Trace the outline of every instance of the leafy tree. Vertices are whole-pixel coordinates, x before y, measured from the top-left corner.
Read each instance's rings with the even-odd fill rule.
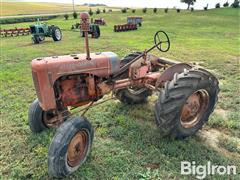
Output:
[[[127,8],[123,8],[122,10],[121,8],[122,13],[127,13]]]
[[[143,10],[143,13],[145,13],[147,12],[147,8],[143,8],[142,12]]]
[[[206,11],[208,10],[208,3],[206,7],[204,7],[205,12]]]
[[[195,8],[191,7],[191,11],[194,11],[194,9]]]
[[[176,9],[178,14],[179,12],[180,14],[180,9]]]
[[[164,9],[165,13],[168,13],[168,8],[166,8]]]
[[[215,6],[215,8],[220,8],[220,3],[217,3]]]
[[[231,5],[231,7],[235,8],[239,8],[239,0],[235,0]]]
[[[229,5],[228,1],[223,4],[224,7],[228,7]]]
[[[132,13],[135,13],[136,11],[136,9],[132,9]]]
[[[105,7],[103,10],[103,13],[106,13]]]
[[[64,16],[65,20],[68,20],[69,16],[70,15],[66,14]]]
[[[91,8],[90,8],[88,13],[89,13],[90,16],[94,15],[93,14],[93,12]]]
[[[193,3],[197,1],[195,0],[181,0],[181,2],[186,3],[188,5],[187,10],[189,10],[190,6],[191,5],[195,4]]]
[[[73,13],[73,18],[76,19],[77,19],[77,15],[78,16],[75,10]]]
[[[157,8],[154,8],[153,11],[155,14],[157,12]]]
[[[99,8],[96,10],[96,14],[100,14],[101,12]]]

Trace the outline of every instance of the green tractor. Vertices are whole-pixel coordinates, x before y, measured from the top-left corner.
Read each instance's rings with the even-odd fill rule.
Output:
[[[56,26],[52,25],[50,26],[46,24],[42,23],[38,20],[36,24],[32,25],[30,25],[30,31],[32,35],[32,41],[34,44],[38,44],[43,41],[44,41],[45,37],[52,37],[54,41],[60,41],[62,38],[62,34],[60,28]]]
[[[101,34],[100,33],[100,29],[99,25],[95,24],[90,24],[90,31],[89,29],[88,34],[91,34],[92,38],[99,38]],[[81,37],[85,37],[85,35],[83,31],[82,30],[81,28],[80,31]]]

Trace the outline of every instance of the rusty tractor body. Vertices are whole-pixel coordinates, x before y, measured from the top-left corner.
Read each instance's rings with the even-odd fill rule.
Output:
[[[29,119],[30,129],[34,132],[40,132],[47,128],[52,127],[60,126],[49,148],[48,161],[48,168],[50,176],[59,177],[64,177],[77,170],[85,160],[90,151],[93,138],[93,129],[90,123],[84,115],[88,109],[107,100],[97,101],[110,92],[113,92],[113,96],[109,100],[115,97],[124,103],[133,104],[146,102],[148,96],[155,92],[159,92],[160,94],[155,106],[155,119],[162,135],[170,135],[177,138],[184,138],[195,134],[203,125],[208,119],[214,108],[216,102],[219,89],[217,80],[212,74],[205,70],[186,63],[183,63],[158,57],[148,53],[156,48],[162,52],[167,52],[170,47],[170,41],[167,34],[163,31],[159,31],[155,34],[154,39],[155,45],[149,49],[142,52],[131,53],[121,60],[116,54],[112,52],[90,53],[88,39],[89,25],[88,21],[89,17],[87,13],[81,13],[81,28],[85,35],[86,54],[75,54],[63,56],[57,56],[34,59],[31,64],[33,79],[38,99],[33,102],[29,110]],[[74,112],[72,110],[83,105],[85,107],[80,110],[82,113],[81,117],[73,117]]]

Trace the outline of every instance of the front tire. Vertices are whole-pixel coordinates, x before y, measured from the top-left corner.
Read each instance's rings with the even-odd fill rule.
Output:
[[[47,127],[44,123],[43,117],[44,119],[44,113],[45,113],[41,107],[40,106],[38,99],[36,99],[31,105],[29,109],[29,113],[28,117],[30,129],[32,132],[37,133],[41,132],[46,129],[47,129]]]
[[[202,69],[192,70],[186,71],[180,74],[175,73],[173,80],[165,83],[165,87],[161,92],[157,101],[155,105],[155,115],[157,124],[163,136],[169,135],[175,138],[181,139],[195,134],[203,125],[207,122],[210,115],[213,111],[218,98],[217,97],[219,91],[218,82],[216,78],[210,73]]]
[[[86,118],[82,117],[75,117],[67,121],[60,126],[57,131],[49,148],[48,159],[48,171],[50,176],[59,178],[64,177],[72,173],[78,169],[85,161],[90,152],[92,144],[94,133],[93,129],[91,125]]]
[[[94,33],[94,38],[99,38],[101,34],[100,31],[100,27],[98,26],[96,26],[96,31]]]
[[[32,40],[33,44],[39,44],[40,43],[40,39],[39,36],[35,35],[32,37]]]

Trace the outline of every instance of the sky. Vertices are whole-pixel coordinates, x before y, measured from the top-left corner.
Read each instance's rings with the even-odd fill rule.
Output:
[[[174,7],[183,9],[187,8],[187,5],[185,3],[181,3],[180,0],[74,0],[75,4],[94,3],[98,3],[105,4],[109,6],[124,7],[130,7],[128,8],[135,7],[146,7],[151,8],[155,7],[160,8],[164,8],[169,7],[167,8],[172,8]],[[216,3],[220,3],[222,7],[222,5],[227,1],[231,4],[234,0],[196,0],[194,7],[196,9],[204,9],[202,8],[208,4],[209,4],[208,8],[214,8]],[[72,0],[24,0],[22,1],[37,2],[49,2],[68,3],[72,3]]]

